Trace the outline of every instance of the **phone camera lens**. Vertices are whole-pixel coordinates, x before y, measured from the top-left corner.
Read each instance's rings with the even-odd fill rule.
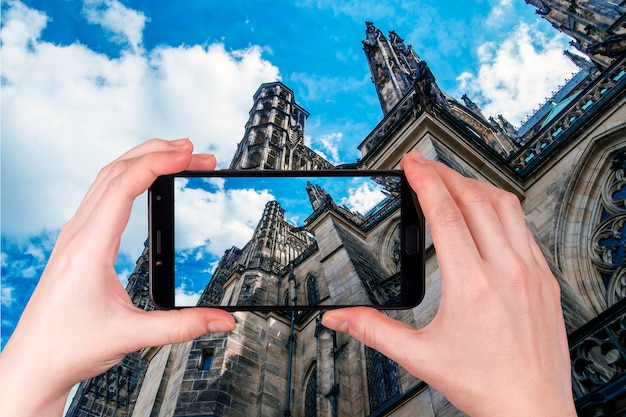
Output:
[[[157,201],[161,201],[162,197],[159,195],[157,195],[156,198]]]

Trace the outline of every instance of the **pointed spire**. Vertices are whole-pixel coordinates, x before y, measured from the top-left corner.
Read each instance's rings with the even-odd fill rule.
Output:
[[[626,42],[622,36],[624,31],[621,27],[626,10],[624,3],[612,2],[603,0],[567,1],[559,0],[525,0],[527,4],[536,7],[536,13],[540,15],[559,31],[575,39],[571,44],[585,54],[597,65],[603,68],[608,66],[616,56],[622,54],[626,48]]]
[[[366,39],[362,41],[374,85],[377,91],[383,112],[385,115],[400,101],[411,88],[419,70],[420,58],[413,50],[411,46],[405,44],[404,40],[393,31],[389,33],[389,38],[385,37],[380,30],[376,28],[372,22],[366,22]]]
[[[563,51],[564,55],[568,57],[576,66],[582,70],[587,70],[585,71],[591,72],[596,68],[593,62],[579,55],[574,54],[567,50]]]
[[[499,123],[503,130],[510,138],[515,139],[519,138],[519,135],[516,128],[506,119],[500,114],[499,113],[498,118]]]
[[[318,185],[307,182],[306,188],[313,210],[316,211],[317,209],[326,205],[330,206],[334,206],[334,202],[332,198],[323,188]]]

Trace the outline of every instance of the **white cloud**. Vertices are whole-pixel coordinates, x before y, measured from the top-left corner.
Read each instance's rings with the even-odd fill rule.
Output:
[[[6,308],[10,307],[15,301],[15,298],[13,293],[15,289],[12,287],[2,286],[0,294],[1,294],[0,299],[1,297],[1,305]]]
[[[43,250],[42,246],[36,246],[31,243],[32,244],[29,244],[25,252],[23,253],[30,255],[38,261],[41,262],[45,260],[46,259],[46,255]]]
[[[184,287],[177,287],[175,290],[175,304],[178,306],[195,306],[199,300],[202,294],[202,291],[196,292],[187,291]]]
[[[111,40],[118,43],[123,44],[128,43],[133,51],[138,51],[142,45],[143,32],[147,19],[144,14],[128,8],[116,0],[84,0],[83,9],[83,13],[89,23],[96,24],[101,26],[112,34]]]
[[[500,0],[497,4],[493,6],[489,15],[486,20],[487,25],[494,25],[501,24],[507,21],[507,16],[510,16],[512,8],[512,4],[511,0]]]
[[[347,206],[350,210],[365,214],[380,202],[386,198],[386,195],[382,192],[383,187],[377,184],[374,184],[370,182],[364,182],[357,187],[350,188],[348,192],[349,196],[342,199],[341,204]]]
[[[343,137],[343,133],[339,132],[334,132],[332,133],[324,134],[315,138],[305,135],[305,144],[313,149],[320,154],[331,163],[336,165],[341,163],[341,159],[339,153],[339,145],[341,144]]]
[[[517,124],[535,108],[546,100],[546,92],[554,91],[577,70],[575,66],[563,53],[567,45],[567,38],[561,34],[549,37],[523,22],[502,44],[486,43],[480,46],[478,51],[481,64],[477,75],[465,72],[457,78],[461,93],[465,92],[480,105],[485,115],[503,114],[512,123]]]
[[[176,250],[183,250],[205,246],[206,251],[212,254],[221,256],[225,250],[233,246],[242,248],[251,238],[267,202],[276,199],[267,190],[239,189],[210,192],[205,190],[185,188],[181,186],[177,188],[175,205],[176,245]]]
[[[221,166],[228,164],[242,135],[254,92],[261,83],[279,79],[278,69],[261,56],[261,48],[252,46],[244,50],[228,51],[219,43],[203,47],[163,47],[139,53],[127,51],[114,60],[77,43],[64,46],[42,41],[39,37],[48,20],[46,15],[13,1],[3,12],[2,45],[2,234],[11,237],[33,236],[44,230],[57,230],[71,217],[100,168],[130,148],[152,137],[172,138],[189,137],[194,141],[197,151],[215,153]],[[143,198],[138,200],[121,248],[135,258],[140,253],[147,234],[146,203]],[[132,14],[130,10],[124,11],[108,1],[102,11],[102,24],[113,30],[110,14],[105,18],[106,10]],[[141,45],[138,19],[132,29],[125,29],[130,42]]]

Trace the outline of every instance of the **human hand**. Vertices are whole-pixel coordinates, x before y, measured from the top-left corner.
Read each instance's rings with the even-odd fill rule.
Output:
[[[461,410],[473,416],[575,416],[572,395],[569,353],[560,299],[560,289],[531,233],[526,227],[519,200],[513,195],[482,182],[464,177],[441,164],[425,160],[416,150],[403,159],[403,168],[410,184],[415,191],[430,227],[441,270],[441,300],[438,313],[425,328],[415,329],[369,307],[327,311],[322,320],[326,327],[349,334],[404,366],[407,370],[439,391]]]
[[[73,218],[62,229],[43,274],[13,334],[0,357],[0,415],[61,415],[67,395],[74,384],[108,370],[128,353],[147,347],[190,341],[210,331],[230,331],[235,327],[231,314],[221,310],[202,308],[166,311],[144,311],[135,307],[120,282],[114,267],[122,233],[128,221],[133,200],[150,186],[157,176],[187,170],[211,170],[216,166],[212,155],[192,155],[193,146],[189,140],[167,141],[154,139],[134,148],[101,170]],[[29,389],[35,382],[37,386],[35,394]]]

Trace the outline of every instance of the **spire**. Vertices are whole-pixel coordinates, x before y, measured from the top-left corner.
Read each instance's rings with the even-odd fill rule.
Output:
[[[307,182],[306,189],[312,206],[314,211],[323,206],[328,205],[333,206],[334,202],[332,198],[323,188],[318,185]]]
[[[384,115],[388,113],[402,98],[411,88],[415,79],[421,61],[410,45],[406,45],[404,41],[393,30],[389,34],[389,38],[385,37],[380,30],[376,28],[372,22],[366,22],[366,39],[362,42],[372,77],[372,81],[375,85]]]
[[[562,0],[524,0],[529,4],[536,7],[536,13],[540,15],[558,30],[570,36],[575,40],[571,44],[588,56],[597,65],[604,68],[611,63],[613,58],[626,52],[626,43],[623,39],[626,35],[626,28],[621,24],[626,16],[626,8],[623,4],[614,4],[605,0],[583,0],[567,2]]]
[[[593,62],[579,55],[574,54],[566,50],[562,52],[577,66],[577,67],[590,73],[594,70],[595,66]]]

